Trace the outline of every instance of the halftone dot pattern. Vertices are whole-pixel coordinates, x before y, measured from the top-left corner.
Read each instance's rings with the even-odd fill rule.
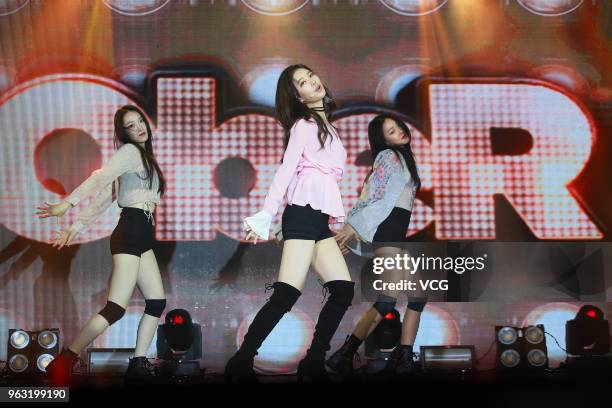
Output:
[[[0,222],[15,233],[39,241],[50,241],[53,231],[70,226],[76,216],[88,203],[89,199],[85,200],[63,217],[59,226],[54,218],[39,220],[35,214],[36,207],[46,201],[56,203],[61,198],[56,194],[47,190],[36,177],[33,159],[37,143],[48,133],[58,128],[77,128],[87,133],[99,143],[103,162],[107,161],[114,153],[113,140],[113,115],[120,106],[133,102],[122,93],[114,89],[116,84],[103,78],[90,75],[51,75],[27,82],[5,94],[0,102],[0,126],[1,148],[0,178],[2,185],[0,192]],[[116,224],[119,214],[119,207],[115,204],[85,231],[77,236],[73,243],[85,242],[108,236]],[[75,164],[84,158],[76,156],[70,159]]]
[[[243,238],[242,223],[244,218],[260,210],[284,151],[282,129],[272,117],[258,114],[245,114],[231,118],[221,125],[215,124],[215,80],[211,78],[160,78],[158,82],[158,127],[153,132],[155,153],[168,181],[167,190],[157,211],[157,238],[161,240],[212,240],[217,230],[237,239]],[[133,102],[116,90],[116,84],[90,75],[67,76],[59,75],[28,82],[5,98],[1,111],[4,140],[2,175],[6,188],[2,190],[2,221],[10,229],[22,235],[47,242],[58,227],[54,220],[38,220],[34,214],[35,206],[45,201],[56,202],[60,198],[45,189],[35,177],[32,159],[35,146],[43,136],[58,128],[78,128],[91,135],[100,145],[104,163],[115,153],[112,141],[114,113],[120,105]],[[355,204],[360,188],[369,168],[354,165],[357,155],[369,149],[366,127],[374,114],[361,114],[339,119],[336,124],[348,154],[346,170],[340,185],[346,212]],[[247,196],[238,199],[222,197],[214,184],[213,178],[216,166],[227,157],[241,157],[250,161],[256,172],[256,183]],[[115,204],[75,239],[75,244],[109,236],[117,221],[119,208]],[[426,139],[413,127],[413,146],[425,188],[429,188],[430,152]],[[431,210],[417,200],[410,228],[411,234],[421,229],[432,219]],[[77,213],[89,203],[87,198],[62,221],[61,227],[69,227]],[[274,222],[280,222],[281,208]],[[57,97],[67,102],[56,104]]]
[[[513,84],[501,85],[454,84],[431,86],[432,128],[435,154],[431,155],[426,141],[415,128],[413,146],[425,188],[435,185],[437,235],[438,239],[494,239],[495,216],[492,194],[504,193],[537,236],[544,239],[598,239],[602,234],[588,218],[566,185],[577,176],[588,159],[594,134],[586,115],[569,97],[545,86]],[[158,129],[154,135],[156,153],[169,181],[168,193],[158,211],[158,238],[169,240],[208,240],[214,238],[213,230],[218,230],[235,238],[243,238],[242,219],[260,210],[283,152],[283,132],[273,118],[257,114],[235,116],[219,126],[215,124],[215,80],[211,78],[161,78],[158,83]],[[104,162],[115,152],[112,143],[112,117],[119,106],[131,102],[113,82],[89,75],[59,75],[40,78],[16,88],[3,98],[0,114],[5,145],[0,176],[4,183],[0,214],[3,224],[18,234],[46,242],[57,227],[52,220],[39,220],[33,215],[35,206],[45,201],[58,201],[56,195],[44,189],[35,176],[32,160],[34,147],[44,135],[58,128],[80,128],[99,141]],[[339,119],[336,123],[349,156],[341,186],[346,212],[352,208],[368,168],[354,166],[355,157],[367,148],[367,124],[374,114],[361,114]],[[212,180],[216,166],[226,157],[241,156],[253,163],[257,176],[255,186],[246,197],[237,199],[221,197]],[[490,127],[516,127],[528,130],[534,138],[534,146],[528,154],[517,156],[492,156],[489,132]],[[114,205],[74,242],[83,242],[108,236],[116,223],[119,209]],[[420,230],[432,219],[430,210],[417,200],[411,230]],[[78,210],[69,213],[60,227],[67,227]],[[66,102],[59,105],[55,102],[58,98]]]
[[[433,147],[436,235],[438,239],[495,239],[495,219],[493,194],[503,193],[539,239],[602,239],[602,234],[588,217],[566,185],[578,176],[590,156],[594,135],[588,116],[572,99],[553,89],[541,85],[521,84],[431,84],[430,99]],[[493,127],[526,129],[533,137],[533,147],[528,153],[518,156],[493,156],[489,129]]]
[[[167,77],[158,79],[158,126],[156,148],[156,155],[166,174],[168,181],[168,190],[157,213],[158,219],[157,238],[163,240],[213,240],[217,230],[237,239],[243,238],[243,218],[260,211],[284,152],[283,130],[273,117],[257,114],[245,114],[231,118],[222,124],[215,123],[216,84],[214,78],[194,78]],[[348,155],[346,168],[340,187],[346,211],[350,210],[358,198],[358,192],[369,168],[354,166],[355,159],[360,152],[368,149],[367,125],[374,115],[364,114],[340,119],[334,123],[339,129],[340,136]],[[229,157],[239,157],[249,160],[256,171],[256,184],[245,198],[223,198],[214,183],[214,174],[217,164]],[[415,231],[423,227],[427,220],[431,220],[431,210],[417,204],[416,215],[411,226]],[[417,130],[413,129],[415,143],[419,150],[428,150],[427,142]],[[430,167],[429,154],[423,156],[423,178],[427,181]],[[275,217],[275,223],[280,222],[284,204]]]
[[[247,114],[234,117],[221,124],[215,124],[215,107],[216,93],[215,80],[211,78],[167,78],[158,79],[158,141],[156,154],[167,175],[169,188],[157,213],[159,222],[157,232],[158,240],[214,240],[216,230],[238,239],[243,238],[243,219],[261,210],[266,195],[283,153],[283,131],[274,118],[258,114]],[[256,170],[257,176],[255,185],[246,197],[236,199],[223,197],[214,184],[214,172],[217,165],[227,157],[240,157],[248,160]],[[281,210],[274,221],[280,222]]]

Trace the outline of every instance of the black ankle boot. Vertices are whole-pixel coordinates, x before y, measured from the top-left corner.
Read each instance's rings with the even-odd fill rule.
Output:
[[[418,369],[414,361],[414,353],[412,352],[412,348],[397,346],[392,352],[383,371],[384,374],[389,375],[404,376],[418,374]]]
[[[78,355],[68,349],[66,349],[54,358],[47,366],[45,371],[47,378],[49,378],[53,386],[58,387],[64,387],[69,386],[71,379],[75,362],[78,360]]]
[[[225,380],[226,382],[253,383],[258,382],[253,366],[254,357],[245,355],[239,352],[238,352],[227,362],[224,373]]]
[[[137,385],[141,384],[144,385],[152,381],[155,377],[153,370],[150,363],[146,357],[134,357],[129,360],[129,364],[125,376],[125,380],[126,384],[131,385]]]
[[[397,360],[397,364],[395,368],[395,375],[400,376],[408,376],[418,374],[419,372],[418,368],[414,361],[414,353],[410,350],[400,348],[401,352]]]
[[[347,340],[345,342],[337,351],[333,353],[331,357],[326,360],[326,366],[335,373],[344,376],[353,374],[354,370],[353,362],[355,354],[356,354],[354,345],[350,344],[350,336],[347,336]]]
[[[304,378],[307,378],[314,383],[330,383],[331,381],[325,369],[324,358],[324,354],[310,352],[310,349],[303,360],[301,360],[297,369],[297,380],[299,383],[303,382]]]

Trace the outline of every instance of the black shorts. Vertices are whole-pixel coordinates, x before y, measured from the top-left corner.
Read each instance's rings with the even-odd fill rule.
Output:
[[[395,206],[390,214],[378,227],[372,241],[376,249],[375,243],[382,243],[407,242],[406,234],[411,218],[411,211]]]
[[[320,241],[334,236],[329,227],[329,215],[324,213],[320,210],[313,209],[310,205],[303,206],[291,204],[287,206],[284,211],[282,217],[282,228],[283,240],[296,239]]]
[[[113,255],[122,253],[138,256],[152,248],[155,241],[154,234],[154,228],[152,222],[148,220],[144,210],[136,208],[124,207],[121,212],[120,218],[118,223],[111,235],[110,242],[110,248]]]

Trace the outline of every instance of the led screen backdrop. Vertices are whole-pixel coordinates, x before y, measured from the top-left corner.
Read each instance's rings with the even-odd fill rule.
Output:
[[[185,307],[203,327],[204,366],[220,369],[265,298],[264,284],[276,280],[281,247],[274,243],[253,245],[242,242],[242,218],[259,210],[283,152],[282,131],[274,119],[274,96],[277,78],[286,65],[303,61],[318,73],[339,104],[333,118],[349,155],[341,189],[347,212],[354,205],[370,165],[366,125],[377,112],[398,113],[410,127],[423,187],[416,200],[408,235],[414,242],[459,243],[459,251],[490,252],[493,266],[486,274],[451,276],[451,291],[427,306],[417,344],[476,344],[479,357],[487,351],[496,324],[542,323],[563,343],[565,323],[583,303],[592,302],[610,313],[612,301],[610,261],[612,116],[611,54],[612,4],[593,0],[303,1],[105,0],[0,0],[0,344],[5,344],[8,328],[60,327],[63,337],[72,338],[80,326],[104,305],[111,264],[108,239],[120,213],[116,203],[70,247],[58,252],[47,244],[53,230],[67,226],[86,202],[59,222],[37,219],[34,208],[44,201],[57,202],[112,156],[112,114],[127,102],[140,106],[152,121],[156,154],[168,180],[168,191],[156,213],[158,245],[155,250],[168,294],[169,308]],[[298,304],[264,345],[258,367],[265,372],[290,372],[306,348],[321,304],[320,283],[312,275]],[[366,258],[347,257],[353,277],[361,288],[333,343],[339,345],[369,304]],[[144,302],[135,294],[125,317],[95,342],[94,346],[131,347]],[[561,361],[562,353],[549,341],[553,361]]]

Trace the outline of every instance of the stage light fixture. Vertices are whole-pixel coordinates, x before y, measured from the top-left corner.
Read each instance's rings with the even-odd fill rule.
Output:
[[[608,320],[605,320],[602,310],[595,306],[591,305],[584,305],[578,311],[575,318],[566,322],[566,342],[568,354],[576,356],[588,356],[603,355],[609,353],[610,349],[610,332]]]
[[[509,345],[514,343],[516,342],[518,338],[518,334],[516,329],[512,327],[502,327],[497,333],[497,335],[498,341],[505,345]]]
[[[537,344],[541,343],[544,339],[544,332],[540,326],[530,326],[525,329],[525,339],[528,343],[533,344]]]
[[[518,351],[513,349],[504,350],[500,355],[499,361],[503,367],[508,368],[513,368],[519,365],[521,361],[520,355]]]
[[[37,362],[37,366],[38,370],[42,372],[46,372],[46,368],[48,365],[54,358],[51,354],[45,353],[38,355]]]
[[[45,349],[53,349],[58,343],[58,337],[54,332],[47,330],[43,330],[45,331],[40,332],[38,336],[38,342],[41,347]]]
[[[475,345],[458,345],[454,346],[420,346],[420,359],[423,372],[464,372],[473,371],[475,364]]]
[[[8,366],[10,370],[14,373],[22,373],[27,369],[29,365],[29,361],[26,355],[22,354],[15,354],[9,358],[9,362]]]
[[[398,14],[408,16],[423,16],[437,11],[445,5],[448,0],[378,0],[387,8]]]
[[[29,345],[30,336],[24,331],[22,330],[17,330],[10,334],[10,345],[16,349],[23,349]]]
[[[545,333],[544,326],[540,324],[520,328],[509,326],[496,326],[495,328],[497,347],[497,360],[496,364],[497,368],[506,370],[513,369],[543,369],[548,367],[548,360]]]
[[[164,360],[159,367],[160,374],[167,377],[180,376],[195,376],[200,374],[199,362],[194,360],[202,358],[202,342],[201,327],[199,324],[193,323],[189,312],[183,309],[174,309],[167,313],[165,317],[165,323],[159,326],[157,332],[157,340],[156,344],[158,357]]]
[[[524,351],[526,368],[535,369],[543,369],[548,368],[548,352],[546,342],[544,326],[541,324],[533,325],[522,328],[524,340]]]
[[[299,10],[308,4],[309,0],[287,0],[283,1],[265,0],[241,0],[243,4],[253,11],[263,15],[274,16],[279,16],[293,13]]]
[[[365,353],[367,357],[374,359],[386,359],[393,348],[399,344],[401,335],[401,317],[399,312],[395,309],[390,312],[386,313],[376,327],[366,339],[365,344]]]
[[[40,375],[45,372],[47,366],[59,352],[59,329],[46,329],[39,331],[28,331],[20,329],[9,329],[9,340],[7,346],[7,352],[8,368],[10,373],[16,375]]]
[[[518,3],[527,10],[534,14],[541,15],[539,16],[554,17],[564,15],[572,12],[582,5],[585,0],[517,0]]]

